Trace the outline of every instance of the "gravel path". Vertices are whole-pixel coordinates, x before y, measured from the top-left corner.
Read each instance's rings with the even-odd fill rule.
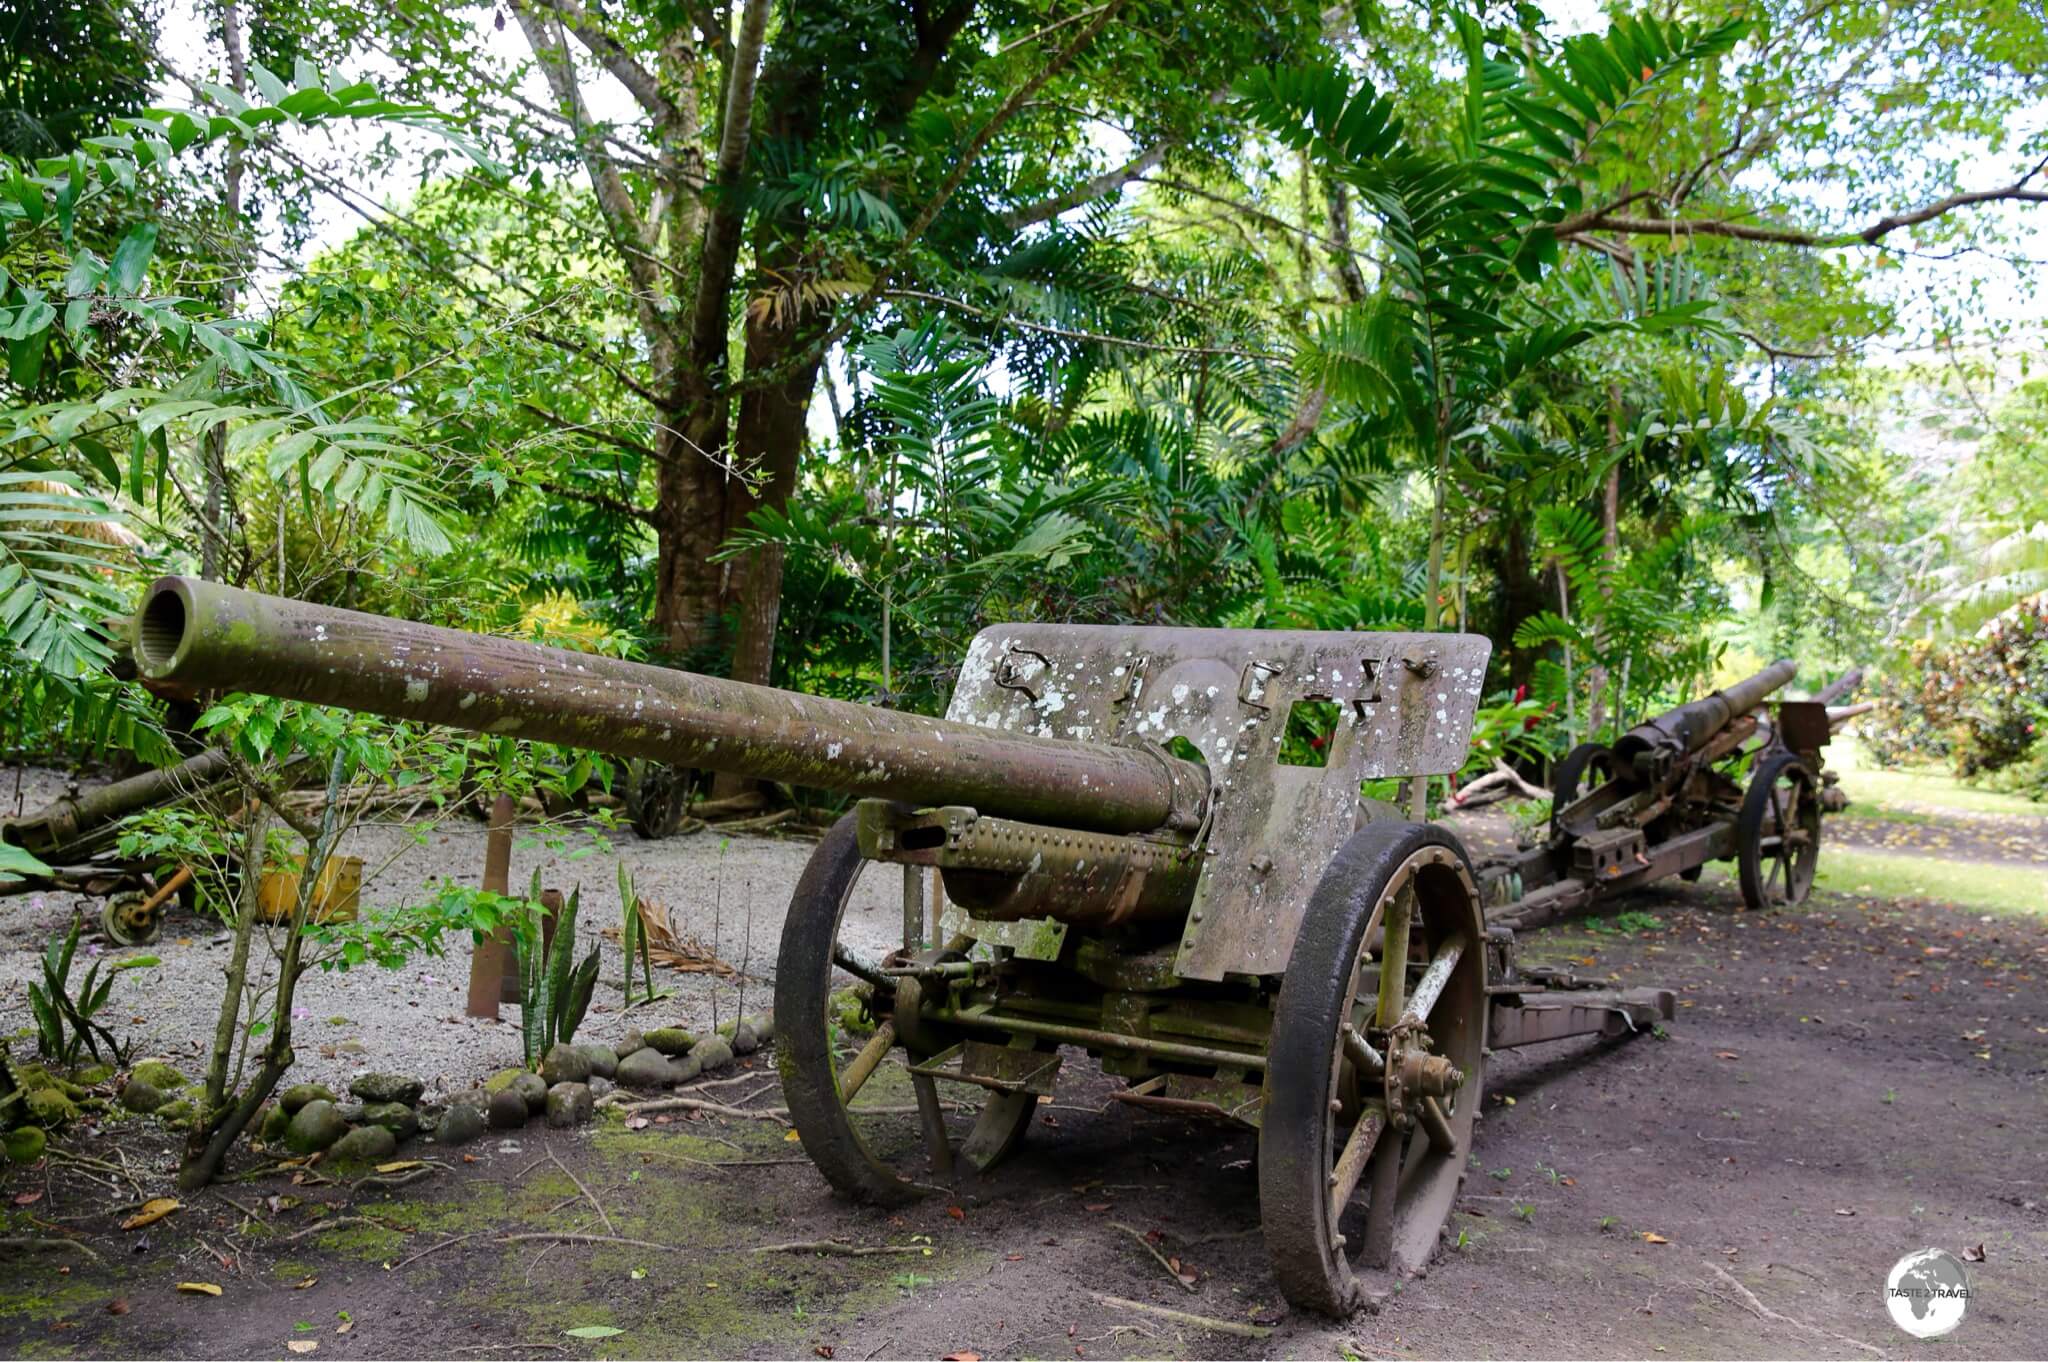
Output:
[[[517,830],[510,882],[520,889],[539,868],[545,887],[583,890],[578,956],[597,944],[603,961],[596,998],[577,1039],[608,1042],[632,1026],[682,1025],[699,1029],[734,1015],[742,990],[735,982],[657,968],[657,983],[677,996],[622,1015],[620,948],[599,934],[620,924],[616,860],[630,864],[639,894],[669,908],[674,929],[697,938],[747,974],[743,1004],[749,1013],[768,1010],[784,909],[813,844],[795,837],[698,835],[654,843],[580,824],[548,828],[524,823]],[[506,1006],[498,1023],[464,1017],[470,945],[455,939],[442,957],[418,959],[396,971],[367,966],[344,972],[311,971],[299,985],[292,1081],[312,1080],[340,1086],[362,1071],[397,1070],[424,1078],[431,1094],[456,1092],[521,1059],[516,1007]],[[161,1055],[190,1073],[198,1068],[217,1015],[228,948],[220,922],[174,912],[157,946],[129,951],[82,945],[95,953],[160,956],[162,964],[117,982],[109,1009],[117,1033],[136,1040],[136,1058]],[[365,822],[347,836],[342,850],[365,859],[364,911],[421,901],[442,878],[478,884],[487,840],[483,825],[458,815],[436,825]],[[0,1025],[10,1032],[33,1026],[26,994],[48,937],[65,930],[75,906],[96,927],[100,899],[46,891],[0,898]],[[886,876],[864,875],[853,909],[881,942],[897,914]],[[23,806],[32,809],[63,790],[57,774],[31,770],[23,782]],[[15,791],[0,784],[10,810]]]

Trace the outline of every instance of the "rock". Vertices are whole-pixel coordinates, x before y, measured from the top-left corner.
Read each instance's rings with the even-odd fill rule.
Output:
[[[689,1056],[699,1061],[701,1069],[708,1071],[723,1067],[733,1062],[735,1049],[724,1037],[714,1035],[699,1041],[689,1052]]]
[[[59,1124],[76,1116],[77,1108],[71,1097],[56,1087],[27,1089],[24,1099],[28,1112],[37,1123],[47,1126]]]
[[[590,1059],[581,1048],[567,1043],[557,1043],[549,1048],[543,1059],[540,1070],[540,1078],[550,1089],[563,1084],[581,1084],[587,1082],[592,1070]]]
[[[425,1085],[419,1080],[402,1075],[383,1073],[369,1073],[356,1077],[350,1084],[350,1093],[367,1104],[400,1103],[410,1106],[416,1104],[423,1094]]]
[[[640,1030],[636,1029],[628,1029],[613,1048],[614,1054],[621,1059],[628,1055],[645,1047],[646,1042]]]
[[[531,1114],[538,1114],[545,1108],[548,1085],[539,1075],[529,1072],[523,1072],[513,1083],[511,1090],[523,1098]]]
[[[530,1114],[525,1098],[522,1094],[509,1087],[490,1094],[487,1111],[487,1119],[490,1127],[496,1129],[517,1129],[525,1124]]]
[[[174,1126],[188,1125],[196,1119],[197,1109],[192,1101],[185,1099],[179,1099],[166,1102],[153,1113],[155,1118],[167,1125]]]
[[[113,1076],[114,1070],[110,1064],[89,1064],[75,1070],[72,1077],[77,1084],[87,1087],[91,1087],[106,1081]],[[157,1084],[161,1089],[163,1084]]]
[[[674,1063],[653,1048],[641,1048],[620,1059],[615,1078],[621,1086],[638,1089],[646,1089],[668,1087],[679,1081]]]
[[[17,1164],[29,1164],[42,1157],[47,1144],[47,1136],[43,1130],[34,1126],[24,1126],[7,1132],[4,1139],[4,1147],[8,1159]]]
[[[159,1091],[167,1093],[183,1087],[189,1082],[181,1072],[166,1062],[152,1059],[136,1063],[131,1072],[131,1079],[144,1081]]]
[[[87,1089],[83,1086],[66,1080],[51,1073],[40,1064],[24,1064],[15,1066],[13,1073],[18,1087],[25,1091],[51,1090],[75,1101],[87,1097]]]
[[[750,1022],[742,1019],[735,1028],[729,1042],[733,1054],[737,1056],[752,1054],[759,1048],[758,1038]]]
[[[589,1061],[591,1077],[609,1078],[615,1077],[619,1056],[605,1045],[591,1043],[577,1046]]]
[[[165,1103],[166,1097],[156,1086],[138,1077],[132,1077],[120,1093],[120,1103],[129,1111],[146,1114],[154,1111]]]
[[[390,1102],[367,1104],[363,1110],[362,1121],[386,1129],[398,1140],[404,1140],[418,1133],[421,1121],[413,1108],[402,1103]]]
[[[771,1044],[775,1035],[773,1014],[760,1014],[748,1019],[758,1041],[763,1045]]]
[[[355,1129],[342,1136],[330,1146],[325,1164],[372,1164],[389,1158],[396,1152],[397,1140],[390,1130],[378,1125],[366,1125]]]
[[[279,1104],[288,1115],[294,1115],[309,1103],[317,1100],[333,1103],[338,1100],[335,1094],[324,1085],[310,1082],[297,1084],[285,1090],[279,1097]]]
[[[673,1082],[678,1083],[686,1082],[699,1076],[703,1070],[703,1064],[699,1057],[693,1054],[672,1062]]]
[[[487,1127],[484,1111],[474,1102],[459,1099],[448,1108],[434,1133],[435,1142],[446,1147],[465,1144],[479,1137]]]
[[[483,1082],[484,1093],[494,1093],[510,1087],[526,1071],[518,1068],[509,1068],[498,1072]]]
[[[657,1028],[645,1034],[645,1045],[665,1055],[676,1056],[688,1053],[697,1042],[696,1036],[684,1029],[675,1027]]]
[[[343,1120],[352,1126],[362,1124],[365,1119],[366,1106],[362,1102],[338,1104],[338,1110]]]
[[[588,1085],[594,1098],[601,1098],[616,1090],[618,1085],[613,1081],[602,1077],[594,1076]]]
[[[555,1128],[567,1128],[588,1122],[593,1111],[593,1096],[588,1086],[580,1082],[563,1082],[550,1087],[546,1102],[546,1119],[549,1126]]]
[[[258,1138],[267,1143],[274,1143],[283,1140],[291,1119],[291,1114],[286,1112],[280,1104],[269,1104],[264,1108],[258,1128]]]
[[[300,1107],[292,1117],[285,1133],[284,1141],[287,1147],[299,1154],[309,1154],[329,1148],[347,1132],[347,1126],[334,1102],[323,1099],[315,1099]]]

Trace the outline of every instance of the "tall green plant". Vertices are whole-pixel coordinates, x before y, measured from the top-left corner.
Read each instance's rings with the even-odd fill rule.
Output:
[[[111,961],[95,960],[75,992],[69,982],[82,922],[75,917],[66,936],[50,938],[41,963],[41,981],[28,984],[30,1007],[36,1023],[39,1053],[67,1065],[75,1062],[82,1047],[97,1060],[102,1057],[101,1046],[106,1046],[106,1056],[118,1064],[124,1062],[127,1050],[106,1026],[94,1019],[107,1003],[114,982],[122,971],[157,966],[158,957],[140,956]]]
[[[549,911],[543,903],[540,878],[537,870],[514,931],[516,963],[521,985],[522,1041],[527,1064],[536,1064],[554,1044],[569,1042],[583,1019],[593,995],[599,969],[599,951],[595,948],[572,968],[576,924],[580,907],[580,889],[571,892],[554,922],[551,942],[547,932]]]
[[[1385,247],[1385,282],[1380,291],[1324,320],[1305,345],[1304,364],[1329,391],[1367,409],[1375,440],[1427,464],[1435,486],[1425,597],[1427,625],[1440,622],[1447,497],[1454,443],[1478,424],[1505,391],[1536,368],[1605,333],[1662,331],[1703,321],[1713,303],[1684,260],[1614,267],[1614,314],[1560,317],[1534,303],[1533,288],[1560,259],[1555,224],[1581,203],[1586,168],[1604,139],[1629,122],[1651,88],[1727,52],[1748,28],[1740,19],[1714,25],[1660,22],[1647,15],[1619,18],[1603,38],[1574,39],[1564,46],[1564,70],[1533,59],[1489,59],[1476,21],[1458,17],[1467,70],[1459,121],[1448,150],[1410,136],[1391,99],[1337,67],[1258,72],[1240,86],[1250,116],[1357,194],[1378,220]]]

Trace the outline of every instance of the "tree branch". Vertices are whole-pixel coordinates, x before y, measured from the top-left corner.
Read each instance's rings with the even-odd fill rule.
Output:
[[[842,313],[838,321],[798,358],[807,363],[843,338],[888,288],[893,277],[969,173],[976,160],[996,134],[1043,85],[1068,64],[1095,39],[1127,1],[1109,0],[1099,8],[1093,21],[1019,87],[1007,99],[958,154],[951,172],[905,231],[893,256],[880,268],[859,300]]]
[[[551,426],[566,433],[590,435],[637,457],[653,462],[660,462],[660,456],[648,446],[614,433],[597,424],[572,422],[531,400],[521,401],[522,408]]]
[[[679,111],[662,89],[656,76],[639,62],[612,33],[574,0],[534,0],[550,9],[564,26],[635,99],[662,128],[673,127],[679,120]]]
[[[645,250],[645,228],[631,196],[612,161],[605,155],[601,139],[591,128],[566,42],[560,35],[559,18],[554,19],[555,31],[550,33],[550,22],[534,9],[535,3],[549,3],[553,0],[512,0],[512,9],[552,92],[567,114],[601,212],[618,253],[632,283],[639,322],[651,346],[658,354],[667,342],[667,323],[656,305],[662,279]]]
[[[1003,214],[1000,220],[1007,229],[1014,232],[1031,225],[1053,219],[1075,208],[1107,197],[1158,168],[1171,148],[1178,143],[1178,138],[1167,138],[1142,152],[1123,165],[1085,180],[1062,193],[1031,204],[1014,208]]]
[[[545,331],[532,325],[524,328],[526,334],[536,340],[598,364],[624,387],[659,410],[665,408],[665,401],[652,388],[640,382],[610,360],[594,347]]]
[[[1622,216],[1602,208],[1560,221],[1553,230],[1560,239],[1596,231],[1622,235],[1705,236],[1813,248],[1874,245],[1893,232],[1940,218],[1958,209],[1996,202],[2048,203],[2048,191],[2026,187],[2048,166],[2046,158],[2013,183],[1996,189],[1960,192],[1937,199],[1919,208],[1885,216],[1858,230],[1834,233],[1753,224],[1729,219],[1690,220],[1674,218],[1643,218]]]
[[[551,480],[535,480],[528,485],[550,495],[584,504],[649,525],[655,525],[655,517],[651,512],[612,497],[571,487]]]
[[[769,0],[747,0],[728,76],[715,176],[716,192],[702,247],[699,285],[692,314],[689,361],[702,380],[724,357],[727,349],[728,305],[742,232],[745,208],[739,200],[739,185],[751,137],[753,106]]]

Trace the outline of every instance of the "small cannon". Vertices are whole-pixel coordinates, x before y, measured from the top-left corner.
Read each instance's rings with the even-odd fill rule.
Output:
[[[1708,860],[1734,859],[1744,900],[1751,909],[1802,902],[1810,891],[1818,862],[1825,797],[1818,750],[1829,742],[1832,729],[1863,710],[1830,710],[1824,701],[1781,702],[1773,718],[1762,712],[1768,698],[1795,678],[1796,664],[1783,659],[1744,681],[1651,718],[1622,735],[1612,746],[1581,744],[1560,761],[1553,775],[1553,815],[1548,839],[1514,857],[1490,861],[1480,871],[1497,906],[1488,916],[1495,925],[1527,929],[1588,908],[1599,900],[1675,874],[1695,880]],[[1747,757],[1747,785],[1739,784],[1728,768]],[[1854,686],[1853,675],[1823,694],[1830,699]]]
[[[52,866],[51,882],[99,894],[141,878],[147,889],[112,894],[102,906],[101,927],[117,946],[153,943],[161,931],[161,912],[174,895],[196,898],[189,870],[175,871],[160,886],[147,879],[148,863],[123,862],[113,852],[124,818],[148,809],[181,805],[203,797],[233,776],[232,766],[224,751],[208,748],[172,766],[151,770],[81,793],[76,787],[39,810],[0,820],[0,841],[20,847]]]
[[[787,1104],[806,1152],[841,1194],[890,1205],[965,1162],[983,1170],[1015,1150],[1071,1047],[1096,1055],[1123,1103],[1256,1127],[1262,1227],[1284,1292],[1302,1306],[1342,1315],[1361,1301],[1366,1278],[1421,1268],[1435,1248],[1470,1158],[1488,1028],[1508,1017],[1488,994],[1506,966],[1506,933],[1488,934],[1476,872],[1456,836],[1360,799],[1363,779],[1451,773],[1464,761],[1490,646],[1469,635],[1000,625],[972,640],[943,720],[166,578],[146,594],[133,645],[142,675],[196,687],[225,687],[863,795],[813,852],[789,906],[774,981],[777,1045]],[[1337,720],[1326,744],[1308,754],[1282,741],[1298,706]],[[982,1099],[962,1137],[938,1096],[939,1081],[977,1089]]]

